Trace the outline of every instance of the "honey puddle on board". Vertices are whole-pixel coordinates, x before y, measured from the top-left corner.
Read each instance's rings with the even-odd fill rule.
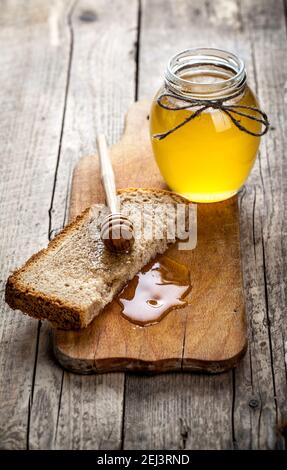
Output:
[[[124,288],[120,293],[117,300],[121,307],[121,314],[130,321],[139,325],[145,326],[157,323],[169,312],[176,308],[182,308],[188,304],[183,298],[191,291],[190,276],[188,268],[166,256],[159,256],[142,269]]]

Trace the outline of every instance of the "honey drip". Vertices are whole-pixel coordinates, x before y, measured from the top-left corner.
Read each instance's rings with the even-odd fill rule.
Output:
[[[151,262],[140,271],[124,288],[118,296],[118,302],[121,307],[121,312],[123,316],[133,323],[143,326],[151,325],[159,322],[167,313],[176,308],[182,308],[188,304],[183,298],[191,291],[190,276],[188,268],[166,256],[161,256]]]

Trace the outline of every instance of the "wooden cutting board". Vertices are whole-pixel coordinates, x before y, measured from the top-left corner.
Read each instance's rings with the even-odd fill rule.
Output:
[[[215,372],[223,371],[235,366],[246,350],[246,329],[240,257],[239,228],[237,196],[227,201],[213,204],[200,204],[197,209],[198,223],[198,240],[196,248],[191,251],[179,251],[175,245],[169,249],[168,256],[188,266],[191,273],[192,290],[188,297],[188,304],[185,308],[172,311],[157,325],[146,327],[138,327],[121,316],[118,304],[114,301],[96,318],[88,328],[78,331],[53,330],[53,338],[55,354],[62,367],[81,374],[114,371],[128,371],[160,372],[175,370],[187,370]],[[148,124],[149,102],[138,102],[132,106],[127,116],[125,132],[120,142],[113,146],[111,150],[118,188],[135,187],[147,187],[166,188],[154,161],[149,140]],[[100,179],[98,159],[95,155],[81,158],[74,171],[70,207],[70,220],[92,203],[105,201]]]

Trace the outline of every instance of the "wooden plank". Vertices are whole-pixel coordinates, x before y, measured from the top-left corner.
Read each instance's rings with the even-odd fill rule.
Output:
[[[141,449],[200,448],[232,448],[232,428],[230,418],[230,411],[232,404],[232,379],[230,374],[206,377],[200,381],[197,376],[186,373],[184,376],[176,374],[147,379],[143,388],[140,378],[129,374],[126,380],[125,415],[124,447],[131,450],[139,445]],[[150,97],[160,85],[167,62],[171,55],[182,49],[202,45],[202,32],[204,31],[205,43],[212,46],[218,45],[218,30],[222,28],[221,41],[222,47],[234,49],[234,44],[229,36],[231,27],[226,27],[224,19],[214,26],[210,18],[210,10],[214,2],[208,4],[198,1],[189,2],[155,1],[151,7],[150,2],[144,1],[142,5],[140,39],[139,97]],[[216,432],[211,430],[211,423]],[[233,15],[230,21],[233,25]],[[224,394],[218,391],[224,389]],[[146,398],[142,398],[143,391]],[[137,436],[141,436],[140,443]],[[203,428],[205,436],[203,440]]]
[[[66,75],[69,53],[69,44],[65,24],[67,7],[59,17],[58,30],[62,39],[60,48],[54,47],[49,20],[51,12],[49,2],[33,1],[2,2],[0,24],[0,95],[2,107],[0,130],[1,143],[0,170],[1,203],[0,224],[2,229],[0,253],[1,265],[1,314],[0,325],[1,347],[0,351],[1,363],[0,390],[0,449],[24,449],[28,446],[31,417],[31,407],[33,406],[35,369],[38,350],[38,340],[40,324],[10,310],[4,303],[4,287],[8,274],[48,241],[49,212],[59,143],[66,85]],[[59,11],[60,1],[53,6],[55,14]]]
[[[286,258],[282,242],[283,234],[275,228],[282,225],[282,216],[284,212],[283,155],[284,136],[281,131],[280,155],[278,164],[270,163],[270,156],[279,140],[270,133],[261,148],[261,159],[257,161],[251,177],[241,195],[241,239],[250,333],[250,353],[236,373],[199,379],[195,376],[164,376],[146,379],[144,388],[140,377],[128,376],[126,383],[124,445],[127,449],[138,448],[137,435],[141,435],[140,448],[167,448],[182,447],[195,449],[210,448],[267,448],[282,447],[283,442],[276,428],[286,417],[286,372],[284,368],[284,334],[282,314],[286,308],[284,289],[286,281],[284,262]],[[142,2],[139,85],[139,97],[148,97],[158,86],[168,57],[178,50],[202,44],[202,34],[207,45],[232,50],[245,59],[252,84],[260,80],[259,93],[268,110],[270,103],[280,103],[280,113],[273,109],[280,130],[282,126],[283,104],[279,89],[286,80],[282,69],[283,57],[286,52],[284,17],[281,1],[273,8],[268,1],[241,2],[221,0],[205,3],[198,1],[163,2],[159,0],[151,6],[149,1]],[[266,75],[266,27],[273,54],[272,66]],[[269,325],[271,315],[282,324],[280,330]],[[274,386],[279,380],[279,395],[275,404],[274,398]],[[265,222],[262,240],[261,216]],[[262,245],[266,248],[264,262]],[[278,349],[273,353],[273,341]],[[272,283],[266,287],[266,279]],[[269,303],[272,294],[272,309]],[[264,187],[261,178],[264,173]],[[254,205],[255,190],[257,199]],[[183,432],[180,423],[184,423]],[[277,361],[274,369],[275,356]]]
[[[82,155],[93,154],[96,149],[95,134],[101,129],[105,132],[110,142],[116,141],[122,131],[125,113],[130,103],[134,100],[135,84],[135,46],[137,31],[138,4],[136,0],[130,1],[127,10],[125,0],[114,1],[96,0],[81,0],[76,3],[68,21],[70,43],[71,61],[68,82],[67,99],[59,157],[51,206],[50,235],[52,236],[66,223],[72,170],[75,163]],[[31,448],[84,449],[108,448],[115,449],[121,446],[124,383],[124,374],[107,375],[100,377],[77,377],[57,368],[47,351],[49,328],[45,326],[41,331],[39,346],[39,354],[35,379],[35,391],[31,419],[30,444]]]
[[[232,390],[232,374],[228,373],[212,376],[184,373],[174,373],[150,377],[140,377],[129,374],[127,380],[125,415],[124,444],[126,449],[189,449],[228,449],[232,448],[232,432],[229,432],[230,420],[230,407],[229,396]]]
[[[286,310],[286,217],[286,132],[284,128],[287,116],[282,87],[287,81],[286,67],[282,67],[286,56],[286,28],[283,2],[279,1],[271,5],[267,0],[255,0],[251,1],[243,0],[241,6],[242,28],[250,42],[254,71],[254,84],[268,114],[273,128],[262,142],[260,156],[245,192],[242,193],[241,208],[241,216],[244,275],[247,305],[249,311],[250,353],[243,366],[236,371],[235,382],[234,425],[235,437],[239,448],[283,448],[286,444],[286,425],[287,415],[286,392],[286,339],[287,335]],[[285,429],[285,436],[279,431]],[[268,61],[266,61],[266,44],[267,50]]]

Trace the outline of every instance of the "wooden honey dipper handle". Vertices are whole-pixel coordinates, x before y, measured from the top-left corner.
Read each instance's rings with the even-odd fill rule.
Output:
[[[107,145],[106,139],[104,134],[98,134],[97,139],[97,143],[100,162],[101,179],[105,190],[106,202],[109,208],[111,213],[117,213],[119,210],[116,192],[116,188],[114,174],[111,162]]]
[[[100,162],[100,166],[102,183],[105,189],[106,201],[110,212],[108,216],[104,218],[101,227],[101,237],[105,245],[110,251],[121,252],[129,252],[134,242],[134,231],[132,222],[119,211],[119,206],[116,192],[116,188],[114,174],[110,158],[106,140],[104,134],[99,134],[97,137],[97,143]]]

